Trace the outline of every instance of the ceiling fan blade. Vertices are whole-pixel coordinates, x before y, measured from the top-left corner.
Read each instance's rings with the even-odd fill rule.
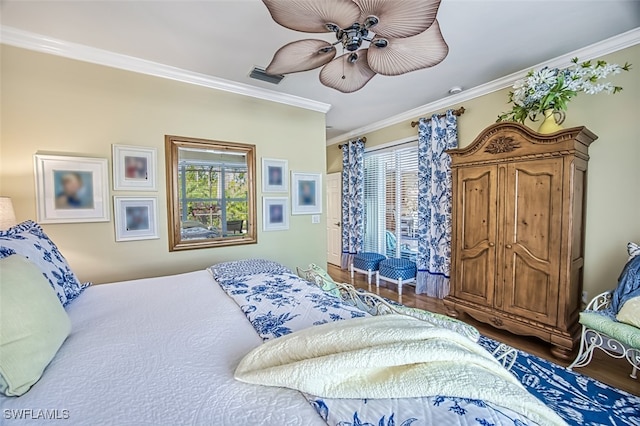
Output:
[[[270,75],[285,74],[306,71],[319,67],[328,63],[336,56],[336,48],[324,40],[306,39],[287,44],[279,49],[275,54],[271,62],[265,71]]]
[[[337,90],[344,93],[352,93],[364,87],[376,74],[369,66],[367,61],[368,49],[362,49],[357,52],[358,57],[357,61],[352,62],[348,59],[356,53],[347,53],[333,60],[323,67],[320,73],[320,80],[323,85]]]
[[[361,13],[360,8],[351,0],[263,0],[269,11],[273,19],[279,24],[290,29],[303,32],[315,33],[330,32],[327,28],[325,24],[332,23],[342,28],[346,28],[358,21]]]
[[[387,39],[388,45],[384,47],[376,47],[376,38],[372,43],[369,49],[368,59],[369,65],[374,72],[387,76],[394,76],[437,65],[444,60],[448,53],[449,49],[441,33],[437,19],[430,28],[422,33],[412,37],[396,39]]]
[[[430,27],[436,18],[438,10],[440,4],[440,0],[353,0],[362,10],[360,22],[364,22],[365,19],[370,16],[375,16],[379,21],[376,25],[371,27],[370,30],[379,36],[389,38],[403,38],[417,35]]]

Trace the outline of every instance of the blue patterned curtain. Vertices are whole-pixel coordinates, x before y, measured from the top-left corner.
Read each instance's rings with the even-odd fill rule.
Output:
[[[341,265],[343,269],[347,269],[354,255],[363,249],[364,220],[364,142],[359,139],[342,145],[343,155],[343,162],[342,183],[343,187],[342,202],[342,258]]]
[[[444,298],[449,292],[449,285],[451,254],[451,224],[452,194],[451,159],[444,151],[458,147],[457,132],[457,118],[450,109],[442,119],[435,115],[428,119],[419,119],[419,159],[418,244],[419,252],[417,258],[418,275],[417,276],[416,293],[424,293],[432,297]]]

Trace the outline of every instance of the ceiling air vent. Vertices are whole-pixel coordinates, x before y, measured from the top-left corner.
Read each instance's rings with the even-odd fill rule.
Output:
[[[274,84],[278,84],[284,79],[285,75],[271,75],[266,73],[264,69],[258,67],[254,67],[250,73],[251,78],[263,81]]]

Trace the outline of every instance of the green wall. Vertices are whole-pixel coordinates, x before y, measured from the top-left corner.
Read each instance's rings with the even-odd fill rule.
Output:
[[[294,216],[290,218],[290,231],[262,233],[262,198],[259,172],[261,157],[288,159],[290,171],[325,172],[325,114],[319,113],[239,95],[2,45],[0,171],[0,195],[12,197],[19,220],[36,219],[33,156],[37,151],[108,158],[111,166],[111,144],[122,144],[157,147],[158,151],[158,191],[154,193],[113,192],[109,195],[157,195],[159,208],[160,240],[115,243],[113,217],[111,222],[99,223],[45,225],[45,230],[57,244],[81,279],[102,282],[171,274],[201,269],[219,261],[262,256],[290,266],[326,263],[326,230],[324,214],[320,224],[312,224],[310,216]],[[226,141],[250,143],[257,145],[258,245],[206,249],[169,253],[168,248],[165,173],[164,138],[166,134]]]

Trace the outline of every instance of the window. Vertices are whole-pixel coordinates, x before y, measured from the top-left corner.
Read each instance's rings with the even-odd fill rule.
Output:
[[[181,160],[179,164],[178,179],[180,183],[179,192],[179,205],[182,223],[192,220],[198,222],[209,229],[219,230],[220,235],[228,235],[234,232],[242,232],[244,227],[236,224],[242,225],[247,222],[248,190],[246,157],[242,155],[237,155],[227,159],[212,159]],[[203,153],[196,150],[187,150],[196,155]]]
[[[389,257],[402,258],[415,261],[417,255],[418,183],[418,149],[416,144],[365,153],[364,165],[365,171],[364,183],[365,213],[364,250],[384,254]]]
[[[253,186],[254,160],[255,146],[167,136],[167,154],[169,201],[170,249],[174,250],[256,243],[255,219],[255,190]]]

